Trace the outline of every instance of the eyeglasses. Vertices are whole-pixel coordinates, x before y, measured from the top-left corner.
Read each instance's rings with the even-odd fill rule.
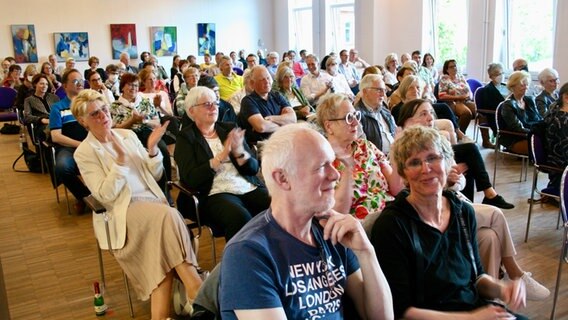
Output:
[[[558,83],[559,81],[559,79],[558,78],[555,78],[551,79],[546,80],[551,83]]]
[[[204,107],[204,108],[209,110],[215,108],[219,106],[219,102],[215,101],[213,102],[207,102],[194,105],[194,107],[200,106]]]
[[[82,79],[75,79],[70,82],[76,86],[80,86],[79,85],[83,86],[84,84],[84,80]]]
[[[141,86],[137,83],[130,83],[126,84],[133,88],[138,88]]]
[[[386,92],[386,88],[376,87],[368,87],[367,89],[373,90],[380,93],[384,93]]]
[[[448,68],[449,69],[457,68],[457,66],[455,65],[449,65]]]
[[[95,110],[89,113],[88,112],[89,117],[94,118],[99,118],[101,114],[102,113],[107,114],[109,113],[109,109],[107,105],[103,105],[102,107]]]
[[[405,168],[409,170],[417,170],[421,169],[424,163],[428,164],[430,167],[434,166],[438,166],[444,158],[444,156],[440,155],[431,155],[424,159],[425,160],[417,159],[413,159],[409,161],[405,164]]]
[[[90,80],[93,82],[98,82],[103,80],[99,77],[98,78],[92,79]]]
[[[356,122],[360,122],[362,116],[360,111],[353,111],[355,112],[350,112],[345,115],[345,117],[341,118],[332,119],[328,119],[328,121],[339,121],[343,120],[349,125],[353,124],[356,120]]]

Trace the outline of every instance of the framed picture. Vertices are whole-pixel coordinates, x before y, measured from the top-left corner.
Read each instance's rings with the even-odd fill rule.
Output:
[[[162,56],[172,56],[177,54],[177,28],[174,26],[167,27],[150,27],[151,43],[151,53],[159,57]]]
[[[111,41],[112,53],[113,59],[119,59],[122,52],[127,52],[132,59],[138,58],[137,45],[136,28],[135,24],[110,24],[111,32]]]
[[[198,23],[197,26],[198,51],[198,56],[203,56],[207,53],[214,55],[216,52],[216,38],[215,23]]]
[[[38,63],[37,47],[35,31],[34,25],[11,25],[11,31],[14,49],[14,57],[17,63]]]
[[[77,61],[87,61],[89,58],[89,51],[88,32],[62,32],[60,33],[54,33],[55,55],[56,53],[57,60],[62,62],[69,58],[73,58]]]

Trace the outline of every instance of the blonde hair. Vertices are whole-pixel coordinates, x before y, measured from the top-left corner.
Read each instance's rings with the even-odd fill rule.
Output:
[[[318,126],[325,132],[325,128],[324,124],[328,119],[336,118],[338,114],[338,110],[344,101],[349,101],[348,97],[344,95],[335,93],[330,93],[332,94],[327,94],[320,98],[320,103],[316,109],[317,117],[316,116]]]
[[[81,118],[87,115],[87,107],[89,103],[97,101],[101,101],[102,103],[106,103],[106,102],[102,94],[94,90],[89,89],[85,89],[80,91],[78,95],[73,99],[70,108],[73,115],[76,119]]]
[[[531,77],[529,73],[525,71],[514,71],[510,76],[507,82],[507,87],[509,91],[513,91],[513,87],[525,81],[529,84],[531,79]]]

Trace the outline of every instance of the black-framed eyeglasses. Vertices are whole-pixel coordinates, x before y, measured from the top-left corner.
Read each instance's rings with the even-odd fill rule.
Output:
[[[213,102],[206,102],[194,105],[194,107],[201,106],[205,108],[206,109],[212,109],[219,106],[219,102],[215,101]]]
[[[98,108],[95,110],[89,113],[88,112],[89,117],[94,118],[99,118],[101,114],[101,112],[105,114],[108,114],[109,112],[109,107],[106,105],[101,106],[103,107]]]
[[[356,120],[356,122],[360,122],[362,115],[360,111],[353,111],[355,112],[350,112],[345,115],[345,117],[341,118],[332,119],[328,119],[328,121],[339,121],[343,120],[349,125],[353,124]]]
[[[409,161],[405,164],[405,168],[409,170],[418,170],[422,167],[424,163],[428,164],[430,166],[435,166],[439,165],[444,158],[444,156],[440,155],[431,155],[424,159],[425,160],[417,159],[413,159]]]

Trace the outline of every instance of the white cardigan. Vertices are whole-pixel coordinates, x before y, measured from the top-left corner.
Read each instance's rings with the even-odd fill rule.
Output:
[[[129,173],[129,168],[118,165],[90,131],[88,135],[75,151],[74,156],[83,180],[95,199],[102,203],[106,209],[109,217],[109,226],[112,249],[120,249],[124,247],[126,238],[126,218],[127,210],[131,200],[131,190],[128,185],[126,177]],[[156,157],[150,158],[148,153],[132,130],[122,129],[112,129],[113,133],[119,137],[119,141],[129,154],[138,154],[141,161],[134,161],[149,189],[156,195],[166,201],[165,196],[156,181],[163,175],[162,154],[158,153]],[[102,249],[109,249],[105,231],[103,214],[93,214],[93,223],[95,234]]]

